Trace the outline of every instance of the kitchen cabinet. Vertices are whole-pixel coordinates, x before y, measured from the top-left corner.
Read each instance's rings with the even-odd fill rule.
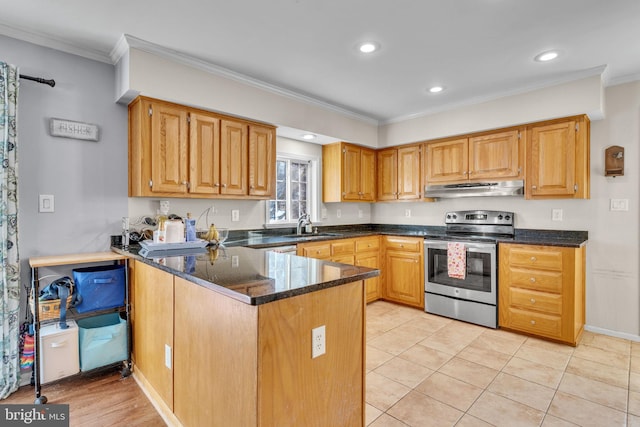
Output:
[[[155,346],[138,345],[134,374],[169,425],[194,426],[271,426],[298,425],[364,425],[364,374],[365,342],[364,329],[365,309],[363,283],[358,281],[257,305],[242,302],[207,287],[170,274],[143,263],[136,262],[136,282],[134,343],[155,343]],[[311,358],[311,329],[325,325],[326,354]],[[158,399],[165,388],[174,393],[166,398]],[[144,365],[140,364],[154,355],[160,359]],[[171,358],[167,358],[166,346],[173,350]],[[164,376],[167,370],[171,374],[165,384]]]
[[[384,256],[384,265],[382,270],[383,290],[384,299],[424,309],[424,267],[423,246],[424,240],[420,238],[393,236],[383,236]]]
[[[275,187],[275,128],[206,111],[139,96],[129,106],[129,196],[152,196],[194,198],[220,197],[225,198],[271,198]]]
[[[276,143],[273,128],[255,125],[249,125],[249,157],[248,161],[249,175],[249,195],[274,198],[275,194],[275,185]]]
[[[475,134],[467,136],[427,142],[425,146],[426,166],[425,176],[426,184],[433,184],[472,181],[523,179],[524,175],[524,154],[522,133],[521,129],[512,128],[502,130]]]
[[[381,257],[380,252],[380,236],[366,236],[368,237],[340,239],[319,242],[299,243],[297,246],[297,255],[312,258],[328,260],[341,263],[378,269],[381,268],[380,261]],[[379,276],[365,280],[366,294],[366,300],[369,302],[379,299],[382,295]]]
[[[499,243],[499,323],[500,327],[576,345],[583,330],[585,321],[585,274],[586,246],[575,248],[568,247],[508,244]]]
[[[349,202],[353,201],[366,202],[375,202],[376,168],[376,154],[374,150],[356,145],[343,142],[323,145],[323,160],[322,164],[323,182],[323,202]]]
[[[525,198],[531,199],[571,198],[584,199],[590,198],[590,171],[589,146],[590,122],[586,116],[577,116],[568,118],[533,124],[527,128],[528,141],[527,146],[527,172],[525,190]]]
[[[355,265],[358,266],[380,269],[381,268],[380,261],[380,236],[370,236],[356,239],[355,244]],[[365,280],[366,296],[366,302],[368,303],[381,298],[380,276],[378,276],[373,278]]]
[[[132,288],[132,330],[133,336],[132,357],[135,367],[136,376],[147,384],[152,384],[156,399],[160,398],[168,408],[172,410],[174,402],[173,398],[174,374],[172,370],[174,342],[174,275],[135,260],[133,270],[134,274]]]
[[[377,152],[377,201],[403,200],[419,200],[422,196],[422,145],[413,145],[394,148],[383,149]]]

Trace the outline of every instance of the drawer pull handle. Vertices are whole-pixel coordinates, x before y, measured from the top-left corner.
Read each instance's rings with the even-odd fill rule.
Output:
[[[530,280],[531,283],[535,283],[536,281],[535,277],[531,277]]]
[[[536,321],[534,320],[532,320],[530,321],[532,325],[535,325],[536,323]]]
[[[531,298],[530,301],[533,305],[534,304],[536,303],[536,300],[533,298]]]
[[[404,245],[402,244],[400,244],[400,248],[404,248]]]
[[[538,259],[534,256],[533,256],[529,259],[533,262],[536,262],[537,260]]]

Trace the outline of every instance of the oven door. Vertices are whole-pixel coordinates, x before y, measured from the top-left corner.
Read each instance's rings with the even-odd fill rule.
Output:
[[[493,305],[497,305],[496,256],[496,243],[460,242],[465,245],[466,253],[466,277],[462,279],[449,277],[448,270],[448,241],[435,241],[425,240],[424,246],[425,266],[425,292],[472,301],[480,302]]]

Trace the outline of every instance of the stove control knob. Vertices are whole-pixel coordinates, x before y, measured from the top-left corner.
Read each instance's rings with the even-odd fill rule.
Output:
[[[499,214],[497,218],[499,219],[497,220],[502,220],[503,218],[502,214],[501,214],[500,215]]]
[[[446,217],[446,219],[451,219],[451,215],[449,214],[447,214]]]
[[[507,221],[510,220],[511,217],[508,215],[506,216],[505,217],[505,218]]]
[[[457,219],[457,215],[456,214],[452,214],[454,215],[452,216],[454,220]]]

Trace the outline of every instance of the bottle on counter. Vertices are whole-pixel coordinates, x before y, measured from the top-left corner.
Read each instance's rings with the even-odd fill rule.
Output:
[[[191,213],[187,213],[187,217],[185,220],[185,230],[186,241],[188,242],[197,240],[196,239],[196,220],[191,218]]]
[[[158,221],[158,229],[154,231],[153,236],[153,242],[156,243],[165,243],[166,241],[166,217],[161,216]]]

